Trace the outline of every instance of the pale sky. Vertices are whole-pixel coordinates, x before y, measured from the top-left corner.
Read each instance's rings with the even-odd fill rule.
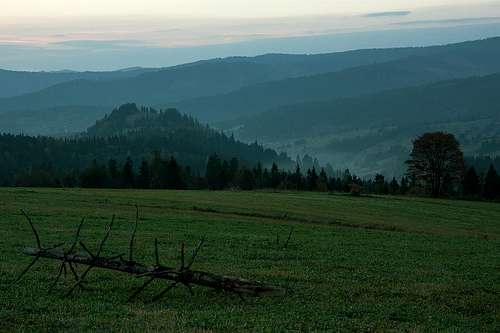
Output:
[[[1,7],[0,16],[7,17],[38,16],[54,17],[69,16],[105,16],[112,15],[121,16],[125,15],[156,16],[160,15],[167,16],[223,17],[238,18],[236,17],[256,18],[335,14],[390,11],[399,10],[413,10],[425,7],[448,5],[476,4],[489,1],[473,0],[1,0]]]
[[[433,45],[496,36],[500,36],[500,0],[120,0],[0,0],[0,69],[58,70],[63,69],[99,70],[138,66],[157,67],[216,57],[270,53],[316,53],[340,51],[359,48]]]

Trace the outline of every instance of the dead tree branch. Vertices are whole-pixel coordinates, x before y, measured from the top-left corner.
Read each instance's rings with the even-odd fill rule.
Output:
[[[100,242],[95,253],[89,249],[79,238],[85,219],[80,222],[73,241],[67,250],[61,249],[62,244],[49,248],[43,248],[37,231],[28,215],[23,211],[24,215],[28,221],[35,236],[37,247],[25,247],[22,252],[27,255],[35,258],[11,285],[19,282],[22,278],[41,258],[59,261],[60,266],[54,281],[49,290],[50,293],[59,281],[62,275],[66,276],[67,267],[68,265],[76,283],[67,291],[66,296],[70,296],[76,288],[84,289],[83,284],[87,276],[92,269],[106,269],[134,275],[139,278],[147,278],[143,285],[128,298],[130,302],[140,294],[155,280],[167,280],[172,282],[169,286],[153,298],[153,302],[158,300],[175,287],[180,284],[187,288],[191,295],[195,295],[191,285],[207,287],[220,291],[225,291],[235,293],[243,300],[243,295],[253,295],[257,296],[270,295],[281,295],[285,293],[285,289],[255,281],[234,277],[225,276],[203,271],[199,271],[191,269],[204,243],[204,238],[195,247],[188,261],[185,257],[185,244],[181,244],[180,262],[179,269],[162,265],[159,258],[158,239],[154,240],[154,250],[155,264],[151,266],[133,260],[133,249],[139,216],[139,209],[136,205],[136,219],[129,245],[129,253],[128,260],[124,260],[123,255],[105,256],[102,253],[111,233],[115,219],[114,214],[103,238]],[[80,276],[75,268],[78,265],[87,266]],[[76,251],[78,244],[83,251],[83,254]],[[285,247],[290,240],[292,231],[290,231]]]

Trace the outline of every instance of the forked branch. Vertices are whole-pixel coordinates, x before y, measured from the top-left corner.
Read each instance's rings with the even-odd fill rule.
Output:
[[[37,231],[28,215],[23,211],[24,215],[28,221],[35,236],[37,248],[29,247],[24,248],[23,253],[34,258],[29,265],[12,284],[19,282],[26,273],[37,263],[40,258],[55,260],[61,263],[55,279],[49,291],[54,289],[64,272],[65,277],[68,265],[75,280],[74,284],[65,295],[70,296],[78,287],[83,290],[83,283],[92,269],[103,269],[116,271],[134,275],[140,278],[147,278],[143,285],[129,297],[130,302],[140,294],[155,280],[167,280],[171,282],[167,288],[153,298],[153,302],[159,299],[169,291],[180,284],[187,288],[190,294],[194,294],[192,285],[207,287],[220,291],[225,291],[235,293],[243,300],[243,295],[280,295],[285,293],[285,289],[259,282],[239,278],[220,275],[208,272],[192,270],[192,266],[195,262],[204,242],[201,238],[188,261],[185,257],[185,244],[181,243],[180,264],[176,268],[164,266],[160,263],[158,244],[158,238],[154,242],[154,250],[155,264],[150,266],[133,260],[133,248],[139,217],[139,211],[136,205],[136,219],[130,240],[128,261],[124,259],[122,255],[106,256],[102,254],[107,241],[110,236],[115,219],[114,214],[104,236],[94,253],[79,238],[85,218],[80,223],[73,241],[67,250],[61,249],[64,243],[51,248],[43,248]],[[75,268],[78,265],[87,266],[80,276]],[[76,252],[79,244],[83,254]],[[290,241],[291,230],[286,245]]]

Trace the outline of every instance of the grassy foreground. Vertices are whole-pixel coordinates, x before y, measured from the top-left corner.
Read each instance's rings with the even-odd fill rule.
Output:
[[[500,205],[496,204],[389,197],[356,198],[337,195],[302,193],[101,190],[0,189],[0,331],[183,331],[187,332],[218,331],[232,332],[331,331],[497,331],[500,326]],[[174,264],[179,258],[179,244],[184,241],[191,249],[202,236],[207,239],[194,268],[259,280],[290,288],[291,293],[283,297],[249,298],[243,302],[237,296],[220,293],[194,286],[195,297],[184,288],[176,288],[158,303],[148,303],[148,299],[166,286],[159,282],[150,287],[143,296],[130,303],[125,300],[143,282],[123,274],[94,270],[89,276],[91,291],[78,292],[68,299],[62,297],[70,282],[61,285],[49,296],[47,290],[57,269],[56,263],[44,260],[13,289],[5,289],[31,260],[18,252],[25,245],[35,245],[28,225],[18,211],[22,208],[30,213],[46,245],[71,240],[81,217],[88,217],[81,234],[87,243],[96,246],[112,214],[117,214],[116,227],[111,236],[108,248],[114,253],[126,252],[137,203],[140,207],[141,217],[137,238],[137,258],[153,264],[153,239],[158,236],[162,260],[166,264]],[[287,250],[276,244],[276,235],[284,239],[293,225],[294,232]]]

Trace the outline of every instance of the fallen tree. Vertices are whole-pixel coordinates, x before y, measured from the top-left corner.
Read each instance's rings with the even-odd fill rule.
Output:
[[[281,295],[285,293],[285,289],[267,284],[235,277],[226,276],[191,269],[204,242],[202,238],[188,260],[185,259],[185,245],[181,244],[180,263],[177,268],[165,266],[160,263],[157,238],[154,244],[155,264],[150,266],[133,260],[133,254],[135,239],[139,217],[138,209],[136,206],[136,219],[134,228],[130,239],[128,255],[126,259],[124,254],[109,256],[102,256],[103,249],[110,235],[115,217],[113,216],[104,236],[94,254],[80,239],[80,233],[85,220],[84,218],[79,225],[74,239],[68,249],[63,249],[65,242],[52,247],[43,248],[38,233],[30,217],[23,210],[22,213],[26,218],[36,239],[37,247],[25,247],[22,252],[27,255],[35,258],[11,285],[16,284],[41,258],[59,261],[60,265],[59,270],[49,292],[56,286],[62,275],[66,276],[69,269],[75,280],[74,284],[65,295],[70,296],[77,288],[85,289],[84,284],[87,276],[92,269],[106,269],[130,274],[147,279],[142,286],[128,298],[130,302],[137,296],[151,283],[156,279],[172,281],[162,292],[154,297],[153,301],[157,300],[179,284],[185,286],[193,295],[192,285],[196,285],[237,294],[241,299],[245,295],[261,296],[268,295]],[[86,266],[85,270],[79,274],[77,265]],[[83,253],[76,252],[78,247],[82,249]]]

